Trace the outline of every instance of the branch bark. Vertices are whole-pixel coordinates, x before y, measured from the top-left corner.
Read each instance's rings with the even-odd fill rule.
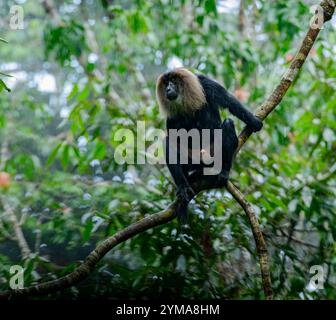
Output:
[[[179,202],[175,201],[166,209],[158,213],[148,216],[118,232],[101,243],[92,251],[81,265],[68,275],[56,280],[51,281],[20,290],[15,290],[2,293],[0,297],[6,299],[16,296],[39,294],[46,294],[70,287],[87,277],[96,265],[106,254],[118,244],[153,227],[164,224],[175,218],[175,213]],[[311,27],[307,33],[298,52],[285,75],[282,78],[279,84],[268,98],[257,110],[256,116],[263,120],[279,105],[305,61],[320,31]],[[239,190],[230,182],[228,182],[227,189],[242,207],[247,215],[250,222],[260,260],[260,264],[264,289],[266,298],[272,297],[268,259],[267,248],[256,217],[251,206],[245,199]],[[324,22],[329,21],[335,12],[336,0],[323,0],[320,5],[323,9],[324,15]],[[191,185],[196,193],[216,187],[212,184],[213,179],[209,179],[206,177],[200,181],[193,180]],[[247,128],[244,128],[239,137],[239,144],[236,154],[241,148],[251,135]]]
[[[13,208],[11,208],[9,204],[5,203],[3,204],[4,208],[9,217],[9,221],[11,222],[14,232],[15,236],[15,240],[16,240],[21,252],[22,259],[24,260],[28,259],[31,254],[31,251],[24,235],[22,229],[15,212],[14,212]]]

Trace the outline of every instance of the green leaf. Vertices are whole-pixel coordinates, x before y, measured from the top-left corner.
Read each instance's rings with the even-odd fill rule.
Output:
[[[95,68],[95,64],[93,63],[89,63],[91,62],[87,63],[86,67],[86,71],[89,73],[92,73],[93,72]]]
[[[62,153],[61,162],[63,168],[65,171],[67,167],[69,162],[69,145],[65,145]]]
[[[115,14],[119,14],[123,13],[124,10],[123,9],[120,5],[111,5],[108,7],[108,11],[113,13]]]
[[[9,93],[11,91],[6,85],[2,79],[0,79],[0,92],[4,91],[2,90],[4,89],[8,91]]]
[[[72,146],[72,151],[73,149],[74,155],[78,158],[76,159],[80,159],[80,155],[81,157],[80,152],[80,151],[78,147],[76,146]]]
[[[0,42],[8,43],[8,41],[2,38],[0,38]]]
[[[82,236],[84,242],[88,241],[90,237],[91,233],[93,229],[93,223],[92,218],[89,218],[85,226]]]
[[[204,5],[205,7],[205,9],[206,13],[210,13],[212,12],[217,13],[216,0],[206,0]]]
[[[0,128],[3,128],[5,126],[6,122],[6,117],[2,114],[0,114]]]
[[[146,33],[148,30],[148,28],[146,20],[140,13],[141,12],[137,11],[129,16],[128,15],[128,20],[129,26],[130,26],[133,33]]]
[[[61,143],[59,143],[53,150],[49,156],[46,163],[46,166],[49,167],[52,163],[56,157],[61,146],[62,146],[63,142]]]
[[[84,88],[79,94],[77,98],[78,101],[83,101],[87,99],[90,93],[90,88],[89,84],[86,84],[86,86]]]
[[[94,158],[101,160],[103,159],[106,153],[106,147],[105,143],[104,143],[100,141],[98,141],[94,152]]]
[[[67,98],[67,101],[70,101],[77,95],[78,91],[78,85],[79,84],[75,83],[70,93]]]

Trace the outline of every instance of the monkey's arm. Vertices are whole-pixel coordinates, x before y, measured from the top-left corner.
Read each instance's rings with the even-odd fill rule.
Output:
[[[256,117],[239,102],[239,100],[223,88],[222,89],[222,96],[220,97],[218,102],[220,102],[224,104],[224,106],[227,106],[230,112],[246,124],[254,132],[260,131],[262,129],[263,125],[262,121]]]
[[[216,105],[228,108],[231,113],[242,121],[254,132],[260,131],[263,125],[261,120],[256,117],[247,109],[242,105],[238,99],[231,94],[222,86],[217,82],[204,76],[199,76],[200,81],[206,93],[207,99],[209,99]]]

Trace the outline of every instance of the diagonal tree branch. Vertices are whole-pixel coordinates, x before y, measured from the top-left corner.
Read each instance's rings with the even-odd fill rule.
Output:
[[[242,193],[231,183],[227,187],[227,189],[244,210],[249,220],[254,238],[256,244],[257,252],[258,253],[261,272],[263,287],[266,299],[270,300],[273,296],[269,266],[268,252],[266,244],[261,230],[259,225],[258,220],[251,205],[244,197]]]
[[[258,109],[255,115],[263,120],[279,105],[298,74],[315,42],[321,29],[315,26],[311,26],[304,39],[298,52],[292,62],[289,68],[282,78],[280,82],[269,97]],[[249,219],[251,227],[254,237],[259,257],[263,285],[266,298],[271,300],[272,296],[271,280],[269,270],[268,253],[265,241],[253,209],[240,192],[230,181],[227,187],[227,189],[242,207],[247,215]],[[335,10],[336,2],[335,0],[326,0],[319,3],[323,10],[323,22],[321,26],[332,18]],[[251,135],[251,133],[246,126],[239,136],[239,143],[236,153],[236,155]]]
[[[101,259],[112,249],[117,245],[153,227],[164,224],[174,219],[177,207],[180,203],[176,200],[166,209],[158,213],[148,216],[118,232],[113,236],[106,239],[92,251],[81,265],[68,275],[59,279],[40,284],[27,288],[0,293],[0,298],[6,299],[16,296],[39,294],[46,294],[70,287],[76,284],[87,277]],[[270,96],[257,110],[256,115],[263,120],[278,106],[294,80],[305,61],[321,29],[311,27],[305,37],[299,51],[295,57],[288,70]],[[268,261],[267,248],[256,217],[250,204],[244,198],[240,191],[229,181],[226,189],[232,194],[235,199],[243,208],[249,219],[255,240],[257,249],[259,255],[264,289],[266,298],[272,298]],[[201,181],[194,179],[191,184],[192,187],[197,194],[202,191],[214,188],[213,179],[209,179],[205,176]],[[320,5],[323,9],[324,15],[324,22],[329,21],[335,12],[336,0],[323,0]],[[239,137],[239,143],[238,152],[252,134],[245,127]]]
[[[280,82],[269,97],[257,110],[255,115],[263,121],[280,103],[298,74],[316,40],[319,33],[320,33],[321,29],[314,27],[310,27],[304,39],[298,52],[292,62],[289,68],[282,78]],[[324,16],[324,23],[330,20],[334,13],[336,4],[336,0],[324,0],[319,4],[323,8]],[[236,152],[237,153],[245,143],[252,133],[246,128],[244,128],[239,137],[239,145]]]

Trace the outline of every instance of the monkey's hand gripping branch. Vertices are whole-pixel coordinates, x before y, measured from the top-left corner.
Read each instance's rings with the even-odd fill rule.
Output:
[[[17,296],[43,294],[47,294],[70,287],[78,283],[89,275],[99,261],[112,249],[117,245],[153,227],[164,224],[174,219],[176,210],[180,203],[177,200],[166,209],[158,213],[150,215],[118,232],[101,243],[88,255],[84,262],[80,265],[71,273],[61,278],[19,290],[8,291],[0,294],[0,298],[7,299]],[[291,64],[288,70],[270,96],[257,110],[256,116],[263,120],[279,105],[305,61],[321,29],[310,27],[305,37],[297,54]],[[262,279],[266,299],[272,299],[272,293],[267,250],[265,242],[256,217],[251,206],[246,200],[240,191],[229,181],[227,185],[227,190],[242,207],[247,215],[250,222],[260,260]],[[324,22],[330,21],[334,13],[336,5],[336,0],[324,0],[319,4],[323,10]],[[205,177],[200,181],[194,181],[190,184],[196,194],[214,187],[212,180]],[[246,127],[241,133],[239,137],[239,145],[237,151],[238,152],[248,139],[251,134]]]

